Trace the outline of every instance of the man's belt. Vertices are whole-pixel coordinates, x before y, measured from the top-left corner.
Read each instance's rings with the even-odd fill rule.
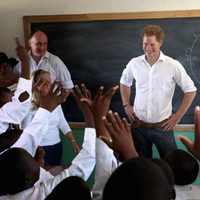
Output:
[[[145,122],[139,119],[135,116],[133,117],[135,117],[135,121],[134,121],[132,126],[134,127],[132,128],[157,128],[162,126],[168,119],[165,119],[159,122],[155,123],[153,123]]]

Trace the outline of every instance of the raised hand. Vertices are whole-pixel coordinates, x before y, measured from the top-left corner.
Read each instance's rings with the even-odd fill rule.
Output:
[[[122,121],[117,112],[113,113],[112,111],[109,111],[107,115],[108,120],[104,117],[103,116],[104,123],[110,135],[111,139],[104,137],[100,137],[112,150],[113,148],[114,153],[118,160],[122,161],[122,162],[134,157],[137,157],[138,155],[133,142],[131,134],[131,130],[130,126],[125,118],[124,117]]]
[[[93,114],[95,125],[97,137],[104,135],[105,136],[109,136],[109,135],[102,120],[102,117],[107,115],[108,110],[110,105],[111,100],[113,96],[119,87],[117,85],[110,88],[104,95],[103,92],[103,88],[102,86],[99,88],[97,93],[93,101],[91,99],[87,98],[81,98],[81,101],[86,103],[92,112]]]
[[[194,142],[193,142],[186,137],[182,135],[178,135],[177,138],[179,138],[186,147],[190,153],[192,153],[200,162],[200,107],[198,106],[196,106],[195,109],[194,114],[195,128],[194,133],[195,135]]]
[[[68,96],[70,92],[69,90],[65,89],[63,89],[63,87],[59,82],[55,81],[54,81],[51,86],[49,91],[46,96],[40,96],[40,107],[42,107],[50,111],[51,112],[60,104],[66,101],[66,99]],[[55,88],[56,85],[58,85],[56,89]]]
[[[92,113],[90,109],[85,102],[81,101],[80,99],[84,98],[90,100],[91,102],[91,95],[90,91],[86,88],[84,84],[81,84],[81,87],[77,86],[79,85],[75,85],[74,90],[71,91],[71,93],[74,98],[76,102],[78,107],[83,114],[84,116],[85,122],[85,126],[88,127],[93,127],[93,128],[95,127],[94,122],[94,121]]]
[[[93,114],[95,119],[102,119],[102,117],[106,115],[108,111],[110,104],[111,100],[113,96],[117,90],[118,89],[118,85],[111,88],[104,94],[103,93],[103,86],[102,86],[99,88],[97,93],[93,101],[91,99],[87,98],[81,98],[81,101],[85,102],[91,110]]]
[[[28,52],[26,48],[20,44],[19,40],[20,39],[16,37],[15,39],[16,45],[16,53],[22,64],[21,77],[22,77],[26,79],[30,79],[30,70],[29,57]]]

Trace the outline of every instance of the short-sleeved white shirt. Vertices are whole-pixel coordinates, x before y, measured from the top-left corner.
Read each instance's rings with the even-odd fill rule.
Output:
[[[38,64],[34,61],[29,52],[30,60],[29,58],[30,66],[30,71],[31,73],[36,70],[41,69],[42,69],[49,72],[51,77],[52,82],[53,81],[56,80],[56,79],[62,83],[64,87],[70,89],[74,87],[73,82],[72,82],[70,73],[68,69],[61,59],[57,56],[54,55],[47,51]],[[20,62],[15,66],[14,71],[17,73],[21,73],[21,64]]]

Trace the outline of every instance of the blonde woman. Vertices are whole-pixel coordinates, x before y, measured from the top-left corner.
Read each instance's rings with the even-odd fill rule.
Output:
[[[61,106],[59,105],[51,114],[51,116],[49,124],[49,128],[47,133],[42,140],[40,144],[44,149],[45,150],[44,165],[59,165],[61,164],[62,152],[62,145],[59,133],[61,132],[66,135],[67,138],[70,142],[74,151],[77,153],[81,150],[80,149],[74,137],[70,127],[64,116],[64,114]],[[33,84],[33,85],[39,81],[40,81],[41,85],[40,83],[38,87],[32,89],[32,103],[29,112],[25,118],[22,122],[21,127],[23,129],[30,123],[38,108],[39,108],[40,96],[45,96],[48,92],[50,88],[51,84],[51,80],[49,72],[39,69],[34,72],[32,76]]]

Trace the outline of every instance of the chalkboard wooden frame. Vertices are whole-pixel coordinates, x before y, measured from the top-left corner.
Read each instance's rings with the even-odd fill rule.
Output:
[[[129,19],[151,19],[172,18],[187,18],[200,17],[200,10],[184,10],[180,11],[164,11],[144,12],[140,12],[128,13],[130,12],[124,13],[98,13],[78,14],[58,15],[47,15],[27,16],[23,16],[24,36],[26,47],[28,47],[27,44],[31,30],[31,23],[35,23],[54,22],[78,21],[100,20],[108,20]]]
[[[191,18],[200,17],[200,10],[187,10],[185,11],[167,11],[161,12],[163,11],[151,12],[146,12],[124,13],[102,13],[80,14],[58,15],[51,15],[29,16],[24,16],[23,18],[24,30],[24,35],[26,47],[27,47],[29,36],[31,32],[31,24],[34,23],[56,22],[80,21],[84,21],[103,20],[117,20],[138,19],[160,19],[181,18]],[[174,131],[193,131],[194,129],[193,125],[185,124],[180,124],[175,127]],[[75,122],[71,122],[72,128],[82,128],[84,127],[84,123]]]

